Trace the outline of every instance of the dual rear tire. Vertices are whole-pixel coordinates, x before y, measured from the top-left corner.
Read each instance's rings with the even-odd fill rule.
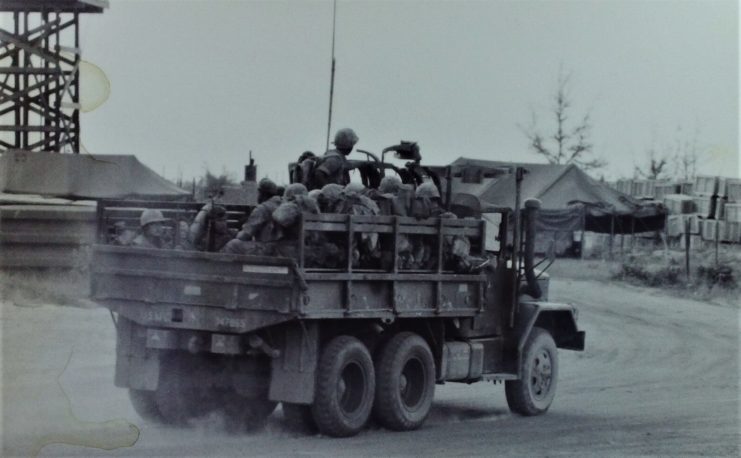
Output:
[[[388,340],[381,349],[375,365],[367,347],[355,337],[345,335],[336,337],[326,344],[322,352],[317,370],[317,383],[314,403],[311,407],[312,416],[317,429],[324,434],[336,437],[345,437],[355,435],[364,428],[372,413],[382,426],[398,431],[411,430],[420,427],[428,416],[434,395],[435,371],[433,356],[426,342],[419,336],[410,332],[402,332]],[[288,406],[286,418],[301,421],[304,426],[309,426],[304,410],[297,406]]]

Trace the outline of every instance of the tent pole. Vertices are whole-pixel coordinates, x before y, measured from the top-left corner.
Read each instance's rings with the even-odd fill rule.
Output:
[[[635,247],[635,216],[631,214],[631,242],[630,251],[633,252]]]
[[[580,258],[580,259],[584,259],[585,244],[586,222],[586,206],[582,206],[582,218],[581,231],[582,231],[581,235]]]
[[[613,247],[615,228],[614,214],[611,214],[610,225],[609,251],[609,259],[612,260],[613,258]]]

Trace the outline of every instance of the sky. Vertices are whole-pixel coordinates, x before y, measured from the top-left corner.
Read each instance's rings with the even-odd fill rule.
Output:
[[[529,151],[524,129],[536,115],[536,125],[545,133],[552,132],[552,101],[560,72],[570,75],[569,90],[573,119],[590,113],[595,156],[608,160],[608,166],[592,175],[609,179],[633,176],[635,165],[646,167],[648,150],[668,151],[679,143],[696,142],[700,173],[739,176],[739,13],[736,1],[346,1],[337,1],[335,54],[336,70],[332,131],[351,126],[360,138],[357,148],[376,152],[403,139],[419,142],[425,164],[445,164],[459,157],[543,163],[543,158]],[[92,154],[135,154],[141,161],[169,178],[201,176],[206,168],[216,172],[227,171],[240,178],[250,150],[258,165],[258,175],[286,181],[287,163],[307,149],[320,154],[325,150],[330,81],[333,3],[328,0],[251,1],[185,0],[113,0],[104,14],[83,16],[80,35],[83,58],[102,70],[110,82],[110,97],[98,108],[81,116],[82,144]]]

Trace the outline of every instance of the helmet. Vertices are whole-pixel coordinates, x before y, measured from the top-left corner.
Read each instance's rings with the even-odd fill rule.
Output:
[[[304,185],[300,183],[293,183],[288,185],[285,190],[283,194],[283,198],[287,200],[291,199],[297,195],[308,195],[308,190]]]
[[[423,197],[431,199],[432,198],[440,198],[439,192],[436,186],[431,182],[425,182],[417,188],[415,193],[415,197]]]
[[[165,218],[160,210],[152,209],[145,209],[142,213],[140,217],[140,227],[144,227],[149,224],[166,222],[169,221]]]
[[[263,194],[276,195],[277,193],[277,186],[273,181],[266,177],[261,179],[258,185],[258,191]]]
[[[346,185],[343,191],[343,193],[347,196],[359,195],[360,194],[365,190],[365,188],[362,184],[355,182],[351,182]]]
[[[283,202],[272,214],[273,221],[283,227],[288,227],[297,222],[301,214],[301,209],[295,202]]]
[[[314,189],[308,192],[308,197],[313,198],[311,199],[317,200],[321,194],[323,192],[319,189]]]
[[[333,142],[338,149],[343,150],[351,150],[359,139],[353,130],[349,128],[344,128],[337,131]]]
[[[398,177],[394,176],[387,176],[382,179],[378,188],[381,193],[389,193],[393,194],[397,193],[400,189],[402,185],[402,181]]]
[[[331,183],[324,186],[321,190],[321,194],[323,198],[329,201],[334,202],[340,200],[342,196],[343,188],[342,186],[335,183]]]
[[[316,155],[311,151],[304,151],[299,157],[297,161],[299,163],[303,162],[304,160],[309,159],[316,158]]]

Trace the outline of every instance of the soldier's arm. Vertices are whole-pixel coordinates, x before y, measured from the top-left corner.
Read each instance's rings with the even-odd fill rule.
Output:
[[[264,223],[270,219],[271,215],[264,204],[260,204],[251,213],[247,220],[243,225],[241,231],[237,234],[237,238],[244,241],[252,240]]]

